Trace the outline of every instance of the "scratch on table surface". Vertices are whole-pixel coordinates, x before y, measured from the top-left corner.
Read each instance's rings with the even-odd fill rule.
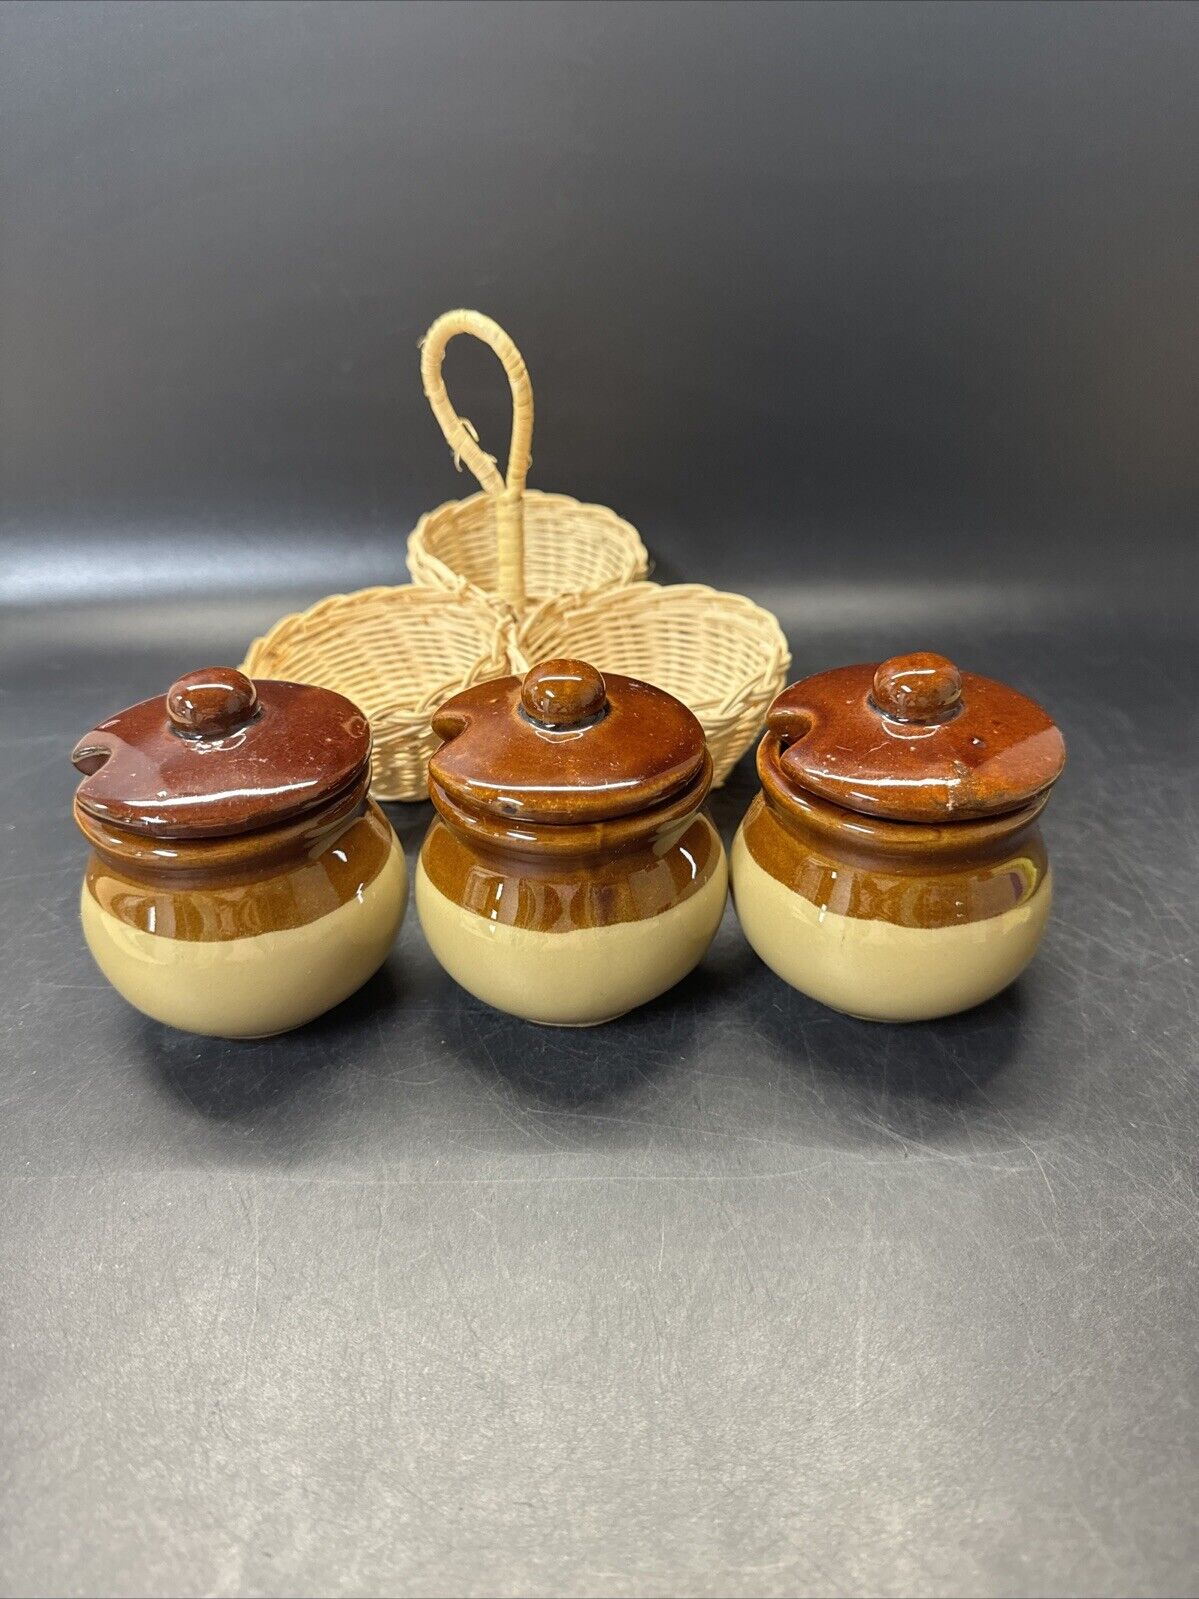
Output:
[[[1094,1548],[1110,1568],[1115,1569],[1117,1564],[1109,1548],[1097,1528],[1078,1503],[1077,1499],[1072,1493],[1069,1497],[1069,1505],[1075,1517],[1089,1537]]]
[[[381,1335],[386,1333],[386,1319],[382,1302],[380,1283],[381,1260],[385,1226],[386,1214],[390,1207],[390,1195],[384,1191],[378,1198],[378,1224],[373,1259],[372,1286],[377,1325]]]
[[[253,1279],[251,1317],[243,1348],[242,1387],[247,1383],[251,1350],[258,1322],[261,1278],[261,1232],[257,1182],[252,1180],[250,1188],[251,1214],[253,1233]]]
[[[872,1302],[872,1297],[868,1292],[868,1264],[872,1247],[874,1216],[873,1207],[869,1207],[863,1224],[855,1290],[855,1316],[853,1382],[853,1410],[856,1415],[862,1408],[864,1389],[867,1305]]]
[[[331,1176],[321,1173],[257,1170],[254,1181],[274,1186],[322,1186],[336,1189],[409,1188],[631,1184],[659,1185],[692,1184],[705,1186],[807,1179],[852,1163],[868,1168],[891,1169],[891,1157],[840,1148],[834,1156],[802,1165],[759,1171],[722,1170],[702,1172],[652,1173],[644,1170],[585,1173],[544,1173],[522,1176],[492,1175],[437,1176],[423,1173],[369,1177],[359,1175]],[[915,1144],[906,1169],[920,1165],[955,1164],[1001,1177],[1025,1176],[1035,1168],[1003,1161],[978,1162],[966,1154],[922,1149]],[[25,1183],[96,1180],[83,1172],[27,1173],[0,1172],[0,1186]],[[155,1177],[210,1177],[216,1168],[207,1157],[196,1169],[176,1168],[155,1172]],[[107,1180],[140,1179],[145,1174],[133,1169],[108,1174]]]
[[[759,1292],[761,1288],[760,1275],[757,1264],[751,1255],[745,1241],[743,1223],[731,1213],[722,1196],[718,1196],[717,1203],[718,1212],[728,1224],[719,1241],[729,1237],[734,1238],[745,1265],[747,1280],[752,1292]]]
[[[81,874],[81,868],[77,860],[70,859],[51,863],[41,868],[8,874],[0,877],[0,887],[26,881],[35,881],[67,874],[72,878]]]
[[[985,1103],[992,1108],[1017,1141],[1030,1155],[1038,1170],[1048,1193],[1055,1212],[1058,1208],[1057,1198],[1043,1163],[1037,1151],[1019,1130],[1005,1110],[1000,1107],[958,1060],[957,1065],[961,1074]]]
[[[488,1351],[488,1345],[471,1316],[440,1248],[434,1248],[434,1258],[445,1285],[448,1296],[456,1308],[462,1323],[482,1350]]]
[[[476,1207],[472,1206],[470,1212],[486,1225],[491,1233],[493,1241],[494,1258],[508,1283],[512,1283],[511,1273],[507,1265],[499,1233],[494,1217],[481,1211]]]

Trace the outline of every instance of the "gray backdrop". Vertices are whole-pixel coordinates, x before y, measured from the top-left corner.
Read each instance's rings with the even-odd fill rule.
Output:
[[[1194,442],[1199,297],[1197,17],[1187,5],[8,5],[0,16],[0,404],[0,494],[21,593],[45,592],[45,539],[68,543],[57,589],[129,588],[138,571],[105,558],[114,531],[144,537],[146,580],[221,585],[235,561],[265,580],[382,579],[402,571],[401,538],[421,511],[460,490],[419,388],[415,342],[436,313],[459,303],[490,311],[523,346],[540,402],[532,483],[616,506],[680,570],[723,580],[1045,580],[1141,583],[1147,553],[1173,567],[1186,560],[1199,461]],[[452,391],[502,456],[507,393],[483,352],[452,351]]]

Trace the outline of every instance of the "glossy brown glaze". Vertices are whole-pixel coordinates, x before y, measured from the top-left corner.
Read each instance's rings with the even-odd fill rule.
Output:
[[[167,877],[180,887],[226,880],[244,880],[289,867],[299,855],[319,853],[338,830],[362,814],[366,808],[369,774],[364,773],[352,787],[335,796],[318,811],[254,832],[212,838],[160,839],[92,816],[82,808],[77,794],[74,807],[75,821],[97,854],[121,870],[147,877]]]
[[[1048,789],[1064,769],[1065,751],[1061,733],[1046,712],[1031,699],[1004,685],[972,673],[961,673],[943,657],[922,653],[875,664],[850,666],[819,674],[783,691],[768,714],[767,750],[780,783],[793,794],[815,794],[844,809],[894,821],[933,823],[990,816],[1017,809]]]
[[[521,703],[527,717],[544,727],[576,727],[599,716],[607,705],[606,686],[603,676],[589,664],[571,659],[560,659],[534,667],[524,677],[521,687]]]
[[[362,786],[370,756],[370,731],[362,712],[341,696],[316,686],[270,681],[254,683],[233,669],[217,667],[190,673],[172,686],[167,695],[143,701],[102,722],[77,744],[71,759],[85,776],[77,791],[76,814],[157,840],[215,839],[265,829],[325,807],[333,798]]]
[[[717,833],[699,813],[711,785],[712,765],[698,722],[679,701],[652,686],[611,673],[605,678],[585,662],[558,659],[535,667],[524,677],[494,681],[456,696],[434,716],[433,726],[446,741],[430,762],[430,795],[439,814],[425,839],[421,860],[427,878],[452,904],[501,925],[551,934],[646,920],[677,906],[704,886],[724,861]]]
[[[706,750],[697,776],[686,788],[639,812],[572,824],[533,822],[507,819],[488,810],[462,804],[430,777],[429,796],[444,821],[480,846],[515,858],[544,857],[585,861],[619,853],[652,842],[670,828],[694,815],[701,807],[711,787],[712,761]]]
[[[142,702],[105,722],[78,744],[72,758],[85,776],[75,796],[74,818],[92,847],[86,875],[87,891],[103,911],[129,927],[162,937],[193,942],[219,942],[303,926],[337,909],[359,895],[382,872],[394,843],[390,825],[368,797],[370,738],[365,718],[345,699],[318,688],[270,681],[257,684],[230,668],[208,668],[180,678],[162,698]]]
[[[222,841],[181,847],[189,852],[182,861],[157,858],[135,834],[123,837],[109,827],[86,826],[95,846],[87,866],[86,885],[100,908],[124,924],[161,937],[198,942],[225,941],[304,926],[358,898],[385,866],[395,838],[380,809],[360,793],[354,806],[335,806],[337,814],[253,836],[264,846],[261,850],[221,848]]]
[[[451,901],[492,922],[539,932],[566,932],[648,919],[682,903],[706,883],[720,862],[719,838],[703,816],[670,827],[651,844],[641,844],[613,855],[574,857],[496,854],[495,850],[465,836],[436,819],[423,843],[421,861],[431,882]]]
[[[1000,814],[968,820],[902,821],[848,810],[796,785],[786,768],[787,734],[772,725],[758,746],[757,765],[762,788],[742,824],[745,842],[757,864],[772,877],[819,908],[836,914],[915,928],[938,928],[985,920],[1022,905],[1038,888],[1048,867],[1037,821],[1048,797],[1047,790]],[[938,714],[954,695],[953,669],[939,658],[924,658],[931,680],[918,681],[913,692],[893,678],[883,689],[916,701],[924,714]]]
[[[224,736],[245,725],[255,714],[258,702],[257,690],[252,680],[236,669],[218,667],[195,670],[173,683],[166,697],[166,709],[171,722],[181,733],[209,737]]]
[[[885,661],[875,670],[872,687],[872,697],[875,707],[885,716],[900,722],[928,722],[945,720],[960,701],[962,686],[961,676],[956,667],[945,657],[930,652],[919,652]]]
[[[515,676],[482,684],[454,696],[433,716],[433,730],[445,741],[430,761],[430,791],[440,809],[442,795],[457,809],[487,819],[498,831],[542,826],[579,828],[654,809],[700,783],[708,760],[701,725],[677,699],[650,685],[614,673],[602,677],[583,662],[557,661],[535,667],[523,681]]]
[[[757,864],[779,882],[824,912],[915,928],[939,928],[986,920],[1024,904],[1042,883],[1048,860],[1037,822],[1043,800],[994,821],[923,827],[857,817],[812,796],[789,802],[785,811],[762,793],[752,803],[743,824],[743,839]],[[937,834],[936,839],[912,834]]]

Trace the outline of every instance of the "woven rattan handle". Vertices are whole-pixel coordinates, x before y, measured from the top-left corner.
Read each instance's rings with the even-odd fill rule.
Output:
[[[492,319],[472,310],[458,309],[443,314],[433,323],[422,342],[421,369],[424,392],[457,461],[464,460],[485,490],[495,501],[499,594],[516,610],[524,605],[523,495],[530,459],[534,407],[531,383],[522,356],[509,336]],[[492,349],[504,366],[513,396],[513,423],[506,479],[501,477],[494,457],[482,450],[473,424],[458,415],[448,397],[442,373],[445,351],[452,338],[463,333],[474,335]]]

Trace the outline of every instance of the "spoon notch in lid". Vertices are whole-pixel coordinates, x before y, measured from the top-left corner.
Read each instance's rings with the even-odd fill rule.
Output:
[[[87,816],[137,833],[164,839],[219,837],[260,830],[316,810],[367,776],[371,749],[370,726],[357,707],[337,693],[311,685],[249,678],[231,667],[209,667],[184,674],[164,695],[147,699],[105,720],[78,742],[70,758],[84,776],[77,791],[78,808]]]
[[[931,823],[977,819],[1016,810],[1046,791],[1059,777],[1065,765],[1065,746],[1060,730],[1039,704],[1011,687],[977,674],[960,672],[945,656],[917,652],[875,664],[859,664],[821,673],[793,685],[776,698],[767,716],[773,738],[763,751],[787,782],[852,811],[889,820]]]

